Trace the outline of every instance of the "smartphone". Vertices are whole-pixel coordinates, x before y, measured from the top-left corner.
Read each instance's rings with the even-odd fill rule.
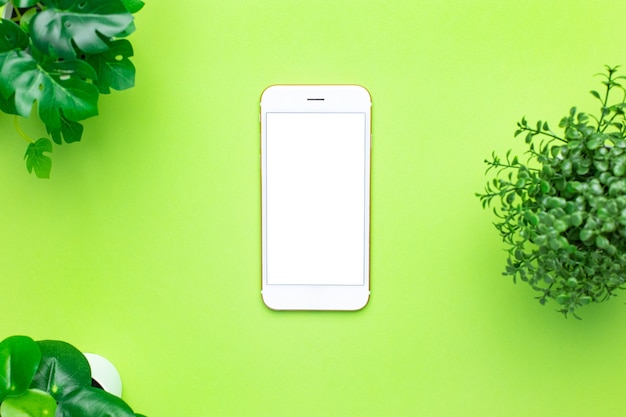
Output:
[[[370,294],[369,264],[370,218],[371,96],[365,88],[355,85],[273,85],[264,91],[261,98],[262,276],[262,299],[269,308],[277,310],[359,310],[367,304]]]

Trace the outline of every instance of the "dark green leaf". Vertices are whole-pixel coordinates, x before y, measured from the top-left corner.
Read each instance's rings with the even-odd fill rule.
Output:
[[[40,50],[45,52],[49,51],[59,57],[66,59],[73,59],[77,57],[77,50],[91,54],[101,53],[109,48],[103,38],[109,39],[124,34],[133,21],[133,17],[121,0],[110,0],[106,1],[96,0],[45,0],[46,9],[38,13],[31,22],[31,34],[34,45]]]
[[[135,13],[142,9],[145,4],[143,1],[139,0],[122,0],[122,1],[129,12],[134,14]]]
[[[596,238],[596,246],[601,249],[606,249],[609,245],[610,244],[607,238],[601,235],[598,235]]]
[[[0,94],[0,111],[1,111],[8,114],[18,115],[17,110],[15,106],[15,96],[13,95],[7,99],[6,100],[2,94]]]
[[[7,97],[15,93],[15,105],[18,113],[23,116],[29,116],[34,103],[38,101],[39,115],[45,124],[54,128],[60,128],[61,123],[60,118],[62,113],[68,120],[79,121],[97,114],[98,91],[96,86],[84,80],[96,78],[96,74],[90,66],[83,61],[78,60],[49,63],[39,63],[27,54],[11,51],[4,54],[4,64],[0,70],[0,93]]]
[[[557,296],[556,300],[559,304],[563,305],[567,304],[570,300],[570,295],[565,293],[562,293]]]
[[[593,230],[589,229],[582,229],[580,232],[579,236],[582,241],[586,241],[590,240],[593,236]]]
[[[0,19],[0,53],[4,53],[13,50],[23,50],[27,48],[29,44],[28,37],[24,31],[19,26],[13,22],[5,19]]]
[[[49,178],[51,169],[51,158],[43,153],[48,152],[52,152],[52,144],[48,138],[40,138],[36,142],[30,143],[24,157],[26,160],[27,171],[31,174],[34,169],[37,178]]]
[[[133,56],[133,51],[131,43],[127,40],[123,39],[110,42],[106,42],[109,47],[109,49],[99,54],[93,55],[87,55],[85,59],[94,69],[98,76],[94,82],[100,92],[106,94],[110,92],[110,88],[117,90],[122,90],[134,87],[135,68],[129,57]]]
[[[535,226],[539,223],[539,219],[537,215],[530,211],[525,211],[524,214],[525,219],[532,225]]]
[[[4,417],[50,417],[54,416],[57,408],[57,403],[51,395],[43,391],[31,389],[26,391],[23,395],[16,397],[10,397],[4,400],[0,406],[0,414]]]
[[[80,123],[69,120],[61,115],[61,124],[60,128],[55,128],[48,126],[46,126],[47,131],[53,139],[57,144],[62,144],[62,139],[67,143],[71,143],[76,142],[81,140],[84,128]]]
[[[51,393],[57,401],[63,400],[65,396],[80,387],[84,387],[91,386],[91,370],[88,361],[80,351],[70,344],[60,341],[47,340],[37,342],[41,350],[42,354],[41,364],[38,371],[33,380],[32,387]]]
[[[131,408],[121,399],[103,390],[90,387],[81,387],[68,394],[64,401],[60,403],[56,417],[136,417]]]
[[[601,100],[601,96],[600,95],[597,91],[593,90],[589,92],[591,93],[591,94],[598,99]]]
[[[575,212],[570,215],[569,220],[569,224],[572,226],[577,227],[581,225],[582,225],[583,220],[583,216],[581,212]]]
[[[587,139],[586,143],[586,147],[591,150],[597,149],[598,148],[602,145],[604,141],[604,137],[600,134],[593,134]]]
[[[614,175],[619,177],[624,176],[625,173],[626,175],[626,160],[623,158],[618,158],[620,159],[616,159],[612,169],[612,171]]]

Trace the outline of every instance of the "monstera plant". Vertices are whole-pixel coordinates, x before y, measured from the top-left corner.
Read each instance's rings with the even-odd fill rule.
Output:
[[[29,142],[25,156],[27,169],[41,178],[49,178],[52,158],[46,154],[53,151],[53,142],[58,145],[80,141],[83,133],[81,121],[98,114],[98,99],[100,94],[108,94],[112,90],[123,90],[134,86],[135,67],[129,59],[133,54],[132,44],[125,38],[134,31],[134,15],[145,4],[140,0],[0,0],[0,6],[5,6],[5,18],[0,21],[0,110],[16,117],[15,122],[16,132]],[[28,137],[19,127],[18,116],[29,117],[33,111],[37,113],[49,136],[35,140]]]
[[[0,417],[144,417],[136,413],[120,398],[92,385],[91,370],[88,360],[79,350],[66,342],[50,340],[36,342],[27,336],[11,336],[0,342]]]

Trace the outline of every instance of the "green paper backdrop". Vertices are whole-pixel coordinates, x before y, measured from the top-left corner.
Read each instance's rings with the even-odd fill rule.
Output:
[[[506,257],[488,211],[483,211],[474,193],[484,188],[484,158],[518,145],[512,135],[521,116],[557,123],[573,104],[593,111],[594,100],[587,91],[598,88],[603,65],[626,64],[624,2],[620,0],[503,1],[499,0],[322,0],[312,1],[192,0],[182,4],[154,0],[137,15],[137,32],[132,35],[138,72],[135,89],[101,98],[100,116],[87,122],[83,143],[54,147],[52,179],[40,180],[27,174],[22,158],[27,144],[15,133],[12,117],[0,116],[0,253],[2,337],[15,334],[69,341],[84,351],[98,352],[113,361],[122,373],[125,399],[140,413],[157,416],[614,416],[626,414],[625,296],[581,310],[584,321],[562,318],[553,303],[540,307],[530,289],[500,276]],[[273,312],[260,299],[260,224],[259,99],[263,88],[275,83],[356,83],[368,88],[373,98],[371,301],[365,309],[357,313]],[[40,133],[36,124],[22,120],[22,127],[33,136]]]

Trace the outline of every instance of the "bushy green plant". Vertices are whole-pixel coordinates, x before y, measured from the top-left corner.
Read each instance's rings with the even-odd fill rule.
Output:
[[[123,400],[101,389],[92,387],[91,371],[89,363],[83,354],[70,344],[64,342],[48,340],[36,342],[27,336],[11,336],[0,342],[0,417],[140,417]]]
[[[494,224],[507,247],[508,257],[504,274],[528,283],[539,294],[537,298],[542,305],[552,298],[558,305],[558,311],[580,318],[576,313],[581,306],[608,300],[625,284],[626,272],[626,91],[620,83],[626,77],[617,75],[618,67],[606,67],[605,73],[600,74],[604,88],[602,92],[590,91],[600,104],[599,114],[593,115],[580,112],[574,107],[559,123],[560,134],[553,132],[545,121],[530,125],[524,117],[517,125],[515,137],[523,136],[528,147],[524,160],[508,151],[503,159],[494,153],[488,163],[487,173],[496,174],[487,184],[485,192],[478,194],[484,208],[492,206],[497,219]]]
[[[135,69],[130,59],[133,54],[132,45],[125,37],[134,31],[134,14],[141,9],[144,3],[140,0],[0,0],[0,6],[6,5],[14,10],[13,18],[0,20],[0,111],[13,115],[28,117],[35,108],[53,142],[58,145],[80,141],[84,130],[81,121],[98,114],[98,99],[100,94],[108,94],[112,89],[123,90],[134,86]],[[47,136],[34,141],[20,130],[16,120],[16,129],[29,143],[25,156],[27,169],[41,178],[48,178],[51,170],[51,160],[47,153],[52,152],[53,144]]]

